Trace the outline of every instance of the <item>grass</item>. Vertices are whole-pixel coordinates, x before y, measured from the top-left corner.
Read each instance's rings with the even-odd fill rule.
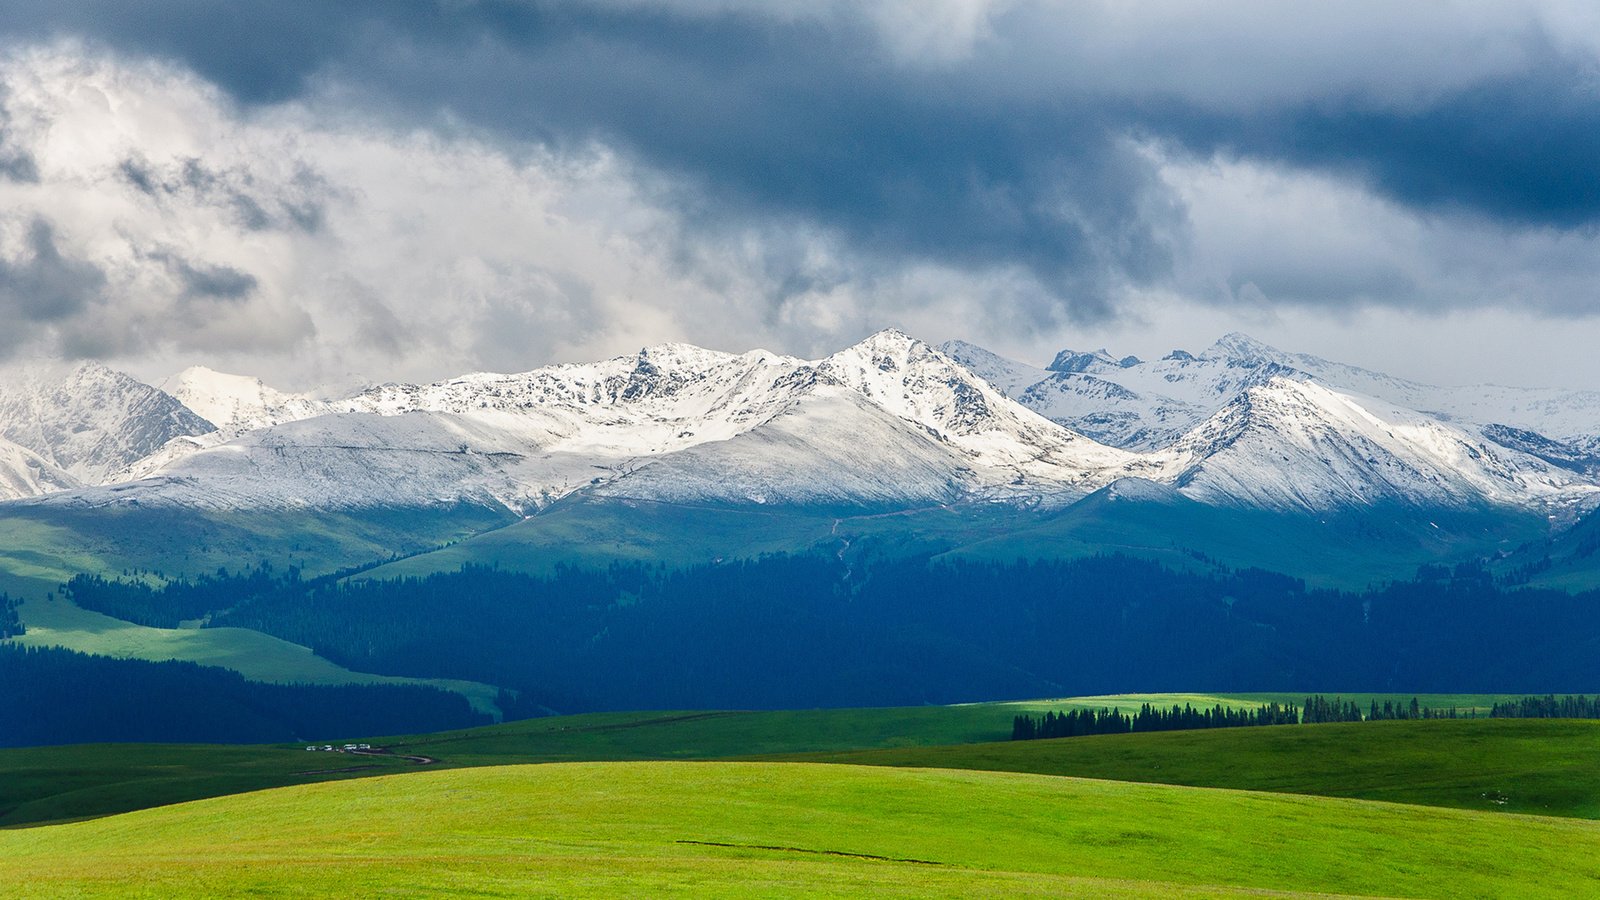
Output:
[[[509,570],[547,575],[557,564],[606,566],[614,562],[667,562],[676,565],[706,564],[721,558],[753,557],[770,553],[803,551],[829,541],[833,519],[826,515],[710,507],[689,507],[657,502],[628,500],[605,503],[569,500],[501,529],[481,534],[438,550],[391,563],[360,574],[361,578],[388,579],[458,570],[463,564],[494,564]]]
[[[342,512],[299,510],[217,511],[171,508],[108,506],[78,508],[64,505],[10,506],[0,511],[0,528],[7,537],[0,551],[0,571],[58,582],[78,573],[113,575],[130,568],[170,575],[210,573],[220,566],[235,569],[268,559],[281,568],[293,565],[312,575],[333,571],[352,564],[438,548],[506,525],[517,518],[505,510],[458,504],[421,508],[395,508]]]
[[[1478,720],[1392,721],[1154,733],[804,755],[788,758],[835,763],[990,770],[1355,798],[1444,807],[1600,819],[1600,721],[1482,719]]]
[[[1234,896],[1250,891],[1320,892],[1407,897],[1575,897],[1600,892],[1600,823],[1441,810],[1370,802],[985,772],[757,763],[580,763],[451,771],[272,790],[67,825],[0,833],[0,893],[17,896],[426,895],[566,896],[691,894],[696,896],[873,895]]]
[[[1447,563],[1513,549],[1548,532],[1548,522],[1539,516],[1484,510],[1419,516],[1415,510],[1378,506],[1355,512],[1309,516],[1211,506],[1178,495],[1158,504],[1118,501],[1096,494],[1037,525],[1020,522],[1005,534],[952,549],[950,556],[1006,562],[1020,558],[1060,559],[1116,552],[1152,560],[1177,569],[1262,568],[1298,577],[1315,586],[1360,590],[1386,581],[1411,579],[1421,563]]]
[[[59,596],[47,600],[58,582],[0,574],[0,590],[24,599],[18,613],[28,631],[12,641],[25,646],[62,647],[89,654],[154,661],[179,660],[231,669],[251,680],[278,684],[425,684],[464,695],[479,712],[497,714],[496,687],[464,680],[415,678],[364,673],[348,669],[319,656],[309,648],[259,632],[238,628],[187,628],[169,629],[146,627],[80,608]]]
[[[402,771],[411,766],[402,760],[306,752],[301,748],[253,745],[100,744],[0,750],[0,828],[97,817],[181,802],[283,786]],[[303,775],[309,771],[373,765],[345,774]]]
[[[439,734],[382,738],[347,736],[390,747],[398,753],[436,757],[441,768],[570,761],[716,758],[761,753],[784,753],[994,740],[1009,734],[1011,707],[972,705],[959,707],[748,712],[656,712],[606,713],[534,719]],[[302,746],[263,745],[243,746],[106,744],[0,750],[0,827],[112,814],[142,808],[269,787],[384,773],[381,769],[334,776],[297,776],[302,771],[370,763],[373,759],[307,753]]]
[[[1113,695],[916,707],[755,711],[695,711],[604,713],[532,719],[439,734],[383,739],[386,744],[413,752],[482,764],[513,762],[645,759],[702,759],[752,755],[940,745],[958,745],[1009,740],[1014,715],[1087,708],[1114,708],[1131,713],[1147,702],[1161,706],[1187,703],[1200,707],[1252,708],[1270,701],[1301,703],[1305,696],[1270,694],[1121,694]],[[1440,708],[1477,704],[1485,709],[1500,697],[1485,695],[1424,695],[1418,702]],[[1364,706],[1372,698],[1410,703],[1410,695],[1355,695]]]
[[[886,765],[924,764],[968,768],[995,768],[1221,786],[1293,790],[1260,780],[1266,775],[1306,770],[1317,774],[1300,782],[1306,792],[1379,797],[1388,781],[1405,776],[1430,786],[1442,805],[1474,806],[1448,802],[1450,785],[1469,801],[1488,760],[1509,776],[1492,787],[1511,796],[1514,809],[1524,809],[1533,785],[1569,783],[1574,793],[1567,801],[1532,807],[1551,814],[1586,815],[1600,789],[1583,762],[1595,745],[1590,723],[1570,723],[1571,733],[1554,731],[1551,724],[1519,719],[1496,724],[1479,743],[1459,741],[1452,755],[1438,757],[1437,771],[1423,771],[1404,754],[1384,756],[1383,747],[1426,746],[1440,735],[1471,736],[1468,730],[1443,730],[1434,722],[1248,729],[1127,736],[1124,745],[1111,738],[991,744],[1008,738],[1015,713],[1111,704],[1128,710],[1145,701],[1252,704],[1236,695],[1122,695],[941,707],[735,712],[657,712],[607,713],[536,719],[437,734],[383,738],[349,735],[403,753],[437,758],[443,768],[572,761],[714,759],[754,755],[837,754],[874,748],[905,751],[837,758]],[[108,814],[267,787],[377,774],[386,769],[365,769],[349,774],[302,776],[294,773],[375,762],[369,759],[306,753],[302,746],[110,745],[0,750],[0,827]],[[1098,769],[1064,767],[1095,762],[1107,745],[1129,748],[1121,769],[1109,755]],[[1373,794],[1349,791],[1357,776],[1370,780]],[[1410,802],[1434,802],[1421,790],[1406,797]],[[1132,752],[1141,747],[1152,748],[1148,757]],[[1197,750],[1178,738],[1200,741]]]

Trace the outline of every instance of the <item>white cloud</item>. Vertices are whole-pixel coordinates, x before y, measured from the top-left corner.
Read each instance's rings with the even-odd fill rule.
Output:
[[[16,51],[0,62],[12,138],[36,158],[37,182],[0,181],[0,251],[17,258],[29,223],[41,218],[53,226],[63,253],[104,270],[107,284],[76,316],[34,328],[35,349],[109,356],[142,367],[202,361],[311,378],[341,376],[350,370],[381,377],[433,377],[474,367],[520,368],[684,335],[686,313],[726,320],[725,334],[747,338],[760,310],[710,296],[705,280],[715,275],[731,286],[748,280],[740,261],[694,252],[694,264],[712,271],[688,271],[678,221],[647,196],[660,187],[599,145],[559,155],[534,146],[514,155],[481,140],[355,124],[299,103],[245,115],[199,78],[166,65],[122,60],[62,45]],[[197,271],[236,273],[255,285],[248,296],[198,296],[183,276]]]
[[[698,217],[693,184],[675,183],[599,144],[557,150],[495,141],[456,126],[414,131],[359,117],[331,98],[246,110],[185,69],[59,44],[14,50],[0,58],[7,149],[29,153],[38,179],[0,177],[0,263],[26,266],[42,220],[63,259],[104,274],[80,306],[32,322],[14,321],[7,345],[32,340],[31,350],[99,355],[152,379],[193,363],[260,374],[287,387],[370,379],[430,379],[476,369],[513,370],[622,352],[668,339],[738,350],[758,346],[804,355],[825,353],[880,327],[898,325],[933,340],[961,337],[1040,363],[1064,345],[1157,356],[1178,345],[1195,351],[1234,327],[1281,344],[1423,378],[1538,382],[1600,380],[1600,365],[1581,349],[1598,339],[1600,240],[1592,233],[1510,228],[1471,218],[1414,214],[1349,181],[1259,163],[1194,159],[1145,148],[1187,216],[1188,230],[1167,236],[1179,253],[1172,281],[1139,288],[1111,285],[1120,318],[1086,325],[1065,318],[1066,306],[1018,265],[969,270],[930,261],[862,257],[839,234],[813,222],[772,218],[707,222]],[[1464,361],[1455,348],[1497,344],[1505,350]],[[1393,336],[1434,332],[1451,337],[1451,348]]]
[[[1147,150],[1160,159],[1162,175],[1188,209],[1192,237],[1179,264],[1175,288],[1188,296],[1226,306],[1325,307],[1341,311],[1366,306],[1402,306],[1421,312],[1497,307],[1555,316],[1590,316],[1600,311],[1600,233],[1504,224],[1465,214],[1423,214],[1384,199],[1355,182],[1253,161],[1165,157],[1155,148]]]

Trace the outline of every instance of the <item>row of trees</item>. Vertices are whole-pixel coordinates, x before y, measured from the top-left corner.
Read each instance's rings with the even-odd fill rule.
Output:
[[[1342,722],[1359,722],[1365,719],[1359,706],[1353,701],[1346,701],[1341,696],[1330,699],[1321,695],[1316,695],[1306,698],[1301,719],[1301,724],[1312,724]]]
[[[1292,705],[1266,704],[1253,709],[1232,709],[1218,704],[1210,708],[1196,708],[1189,704],[1164,708],[1145,703],[1131,716],[1111,708],[1069,710],[1061,713],[1048,711],[1038,718],[1026,714],[1014,716],[1012,740],[1021,740],[1124,733],[1293,724],[1300,722],[1299,711]]]
[[[1133,731],[1156,731],[1261,726],[1299,723],[1299,710],[1291,704],[1283,705],[1273,702],[1251,709],[1227,708],[1219,704],[1207,709],[1197,709],[1188,704],[1162,709],[1145,703],[1133,718]]]
[[[17,609],[20,604],[20,600],[10,597],[7,593],[0,592],[0,640],[22,635],[26,630],[20,620]]]
[[[1196,708],[1189,704],[1162,709],[1146,703],[1131,717],[1109,708],[1076,710],[1063,713],[1047,712],[1042,717],[1014,716],[1012,740],[1021,740],[1132,732],[1411,719],[1457,719],[1459,710],[1423,707],[1416,696],[1407,704],[1386,700],[1381,706],[1374,698],[1365,714],[1355,701],[1316,695],[1308,696],[1300,709],[1291,704],[1268,703],[1252,709],[1228,708],[1218,704],[1210,708]],[[1510,717],[1600,718],[1600,698],[1546,696],[1495,705],[1492,715]]]
[[[1517,700],[1495,703],[1491,709],[1490,717],[1507,718],[1576,718],[1593,719],[1600,718],[1600,696],[1590,697],[1584,695],[1557,697],[1552,694],[1541,697],[1524,697]]]
[[[1050,710],[1038,719],[1028,715],[1018,715],[1014,717],[1012,740],[1022,740],[1126,733],[1132,730],[1132,722],[1129,716],[1111,708],[1069,710],[1060,714]]]

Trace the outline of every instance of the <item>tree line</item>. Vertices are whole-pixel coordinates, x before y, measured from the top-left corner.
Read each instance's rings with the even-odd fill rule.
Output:
[[[1600,718],[1600,696],[1590,697],[1582,695],[1557,697],[1552,694],[1540,697],[1534,696],[1494,703],[1489,716],[1499,718],[1570,718],[1593,719]]]
[[[86,655],[58,648],[37,648],[0,644],[0,747],[91,742],[185,742],[236,743],[326,740],[387,734],[428,732],[488,724],[492,717],[473,711],[463,696],[425,686],[395,685],[285,685],[251,682],[233,671],[178,661],[153,662]]]
[[[1165,708],[1143,703],[1137,712],[1130,715],[1113,708],[1086,708],[1061,712],[1049,711],[1038,717],[1025,714],[1014,716],[1012,740],[1021,740],[1105,734],[1293,724],[1300,722],[1299,711],[1292,705],[1281,705],[1273,702],[1251,709],[1225,707],[1219,703],[1209,708],[1196,708],[1189,704]]]
[[[1600,682],[1600,620],[1592,615],[1600,594],[1504,588],[1478,566],[1428,567],[1412,580],[1358,592],[1312,589],[1298,579],[1259,570],[1180,572],[1147,560],[1111,555],[1065,560],[1000,562],[863,555],[847,563],[830,554],[795,554],[678,567],[646,562],[617,563],[604,568],[560,566],[538,575],[481,565],[401,579],[303,579],[298,571],[262,567],[161,583],[152,579],[73,579],[65,591],[75,602],[134,621],[172,625],[185,620],[255,629],[304,645],[347,667],[386,674],[461,678],[497,684],[518,692],[526,709],[723,708],[901,705],[1121,692],[1212,691],[1300,692],[1333,682],[1366,693],[1425,692],[1540,693]],[[1317,722],[1375,717],[1340,700],[1341,707],[1306,711]]]
[[[1050,711],[1037,718],[1026,714],[1013,717],[1012,740],[1018,740],[1151,731],[1416,719],[1458,719],[1458,710],[1423,707],[1415,696],[1408,705],[1387,700],[1380,706],[1375,698],[1365,713],[1356,702],[1339,697],[1307,696],[1302,707],[1274,702],[1251,708],[1230,708],[1217,704],[1210,708],[1196,708],[1189,704],[1162,709],[1145,702],[1138,712],[1129,716],[1111,708],[1073,710],[1062,713]],[[1600,696],[1591,701],[1584,697],[1529,697],[1519,701],[1495,705],[1493,715],[1534,717],[1539,715],[1600,718]]]

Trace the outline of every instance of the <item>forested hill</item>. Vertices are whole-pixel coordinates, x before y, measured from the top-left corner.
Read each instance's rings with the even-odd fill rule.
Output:
[[[400,685],[303,686],[251,683],[232,671],[176,661],[152,662],[89,656],[65,650],[26,648],[0,642],[0,746],[104,742],[204,742],[227,743],[329,740],[363,735],[433,731],[487,724],[491,719],[472,710],[462,696],[428,687]]]
[[[830,556],[778,556],[682,569],[630,563],[601,570],[559,569],[545,578],[477,566],[423,578],[303,582],[297,572],[246,572],[157,587],[81,577],[67,587],[76,603],[140,622],[207,617],[210,625],[246,626],[300,643],[349,668],[386,674],[472,679],[521,690],[526,704],[568,712],[629,708],[755,708],[943,703],[1011,697],[1181,690],[1583,692],[1600,688],[1600,595],[1504,588],[1478,567],[1426,568],[1415,579],[1362,593],[1309,589],[1299,580],[1255,570],[1200,575],[1121,556],[1015,564],[897,560],[844,563]]]

